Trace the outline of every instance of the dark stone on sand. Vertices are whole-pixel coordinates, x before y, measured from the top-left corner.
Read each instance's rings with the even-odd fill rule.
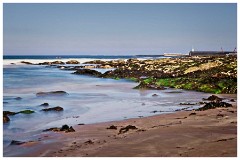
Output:
[[[36,96],[40,97],[47,96],[61,96],[68,95],[68,93],[64,91],[53,91],[49,92],[40,92],[36,93]]]
[[[52,128],[51,128],[43,130],[43,132],[51,131],[56,132],[60,132],[60,128],[54,127]]]
[[[94,76],[98,77],[102,75],[101,73],[95,70],[87,69],[78,69],[78,70],[73,73],[73,74],[88,75]]]
[[[71,132],[75,132],[75,131],[72,126],[69,127],[68,125],[64,125],[60,128],[56,128],[58,127],[51,128],[44,130],[43,131],[43,132],[47,131],[60,132],[64,131],[66,133]]]
[[[198,111],[202,111],[210,109],[219,108],[225,108],[232,107],[232,105],[228,103],[224,102],[220,102],[216,101],[218,102],[211,102],[207,103],[202,107],[198,109],[195,110]]]
[[[230,102],[235,102],[235,100],[234,99],[230,99]]]
[[[222,98],[218,98],[220,97],[213,95],[207,98],[208,99],[203,98],[203,100],[216,101],[222,101]]]
[[[83,143],[87,144],[93,144],[95,143],[91,140],[89,140]]]
[[[105,129],[112,129],[117,130],[117,126],[112,125],[109,127]]]
[[[80,123],[77,125],[86,125],[84,123]]]
[[[48,103],[44,103],[39,106],[49,106],[49,104]]]
[[[3,123],[6,123],[10,121],[10,119],[7,115],[3,115]]]
[[[63,125],[61,129],[60,130],[60,131],[64,131],[69,129],[69,126],[67,125]]]
[[[51,108],[42,109],[42,111],[63,111],[63,108],[59,106]]]
[[[137,127],[132,125],[129,125],[120,129],[118,134],[122,134],[127,132],[131,129],[136,130],[134,129],[139,129]]]
[[[190,113],[189,116],[196,115],[196,113]]]
[[[154,97],[159,96],[156,94],[151,95]]]
[[[21,145],[27,142],[20,141],[12,140],[10,144],[11,145]]]

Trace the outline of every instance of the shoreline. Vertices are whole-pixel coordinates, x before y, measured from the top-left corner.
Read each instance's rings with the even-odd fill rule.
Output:
[[[16,152],[5,155],[14,156],[26,156],[35,157],[39,156],[54,157],[52,156],[68,157],[77,156],[82,157],[86,156],[95,157],[142,157],[189,157],[194,157],[198,156],[205,157],[217,157],[224,156],[237,157],[237,94],[219,94],[220,97],[229,99],[230,97],[234,97],[233,107],[209,109],[204,111],[178,111],[174,113],[169,113],[138,118],[133,118],[124,120],[72,126],[76,132],[66,133],[59,133],[49,132],[40,134],[42,137],[37,140],[24,143],[24,144],[15,146]],[[214,79],[218,83],[216,91],[235,93],[235,88],[229,91],[229,86],[235,86],[236,73],[234,68],[235,62],[231,66],[231,71],[229,75],[225,74],[226,71],[220,74],[217,74],[212,77],[217,65],[212,62],[208,62],[197,64],[190,59],[186,62],[182,58],[181,62],[186,63],[191,63],[195,65],[189,73],[183,73],[190,70],[186,67],[179,71],[173,66],[167,71],[163,69],[169,69],[168,62],[174,64],[180,59],[176,59],[156,60],[150,60],[142,61],[130,59],[124,62],[120,60],[116,63],[113,61],[106,62],[102,61],[99,67],[103,68],[116,67],[116,71],[110,71],[103,74],[95,71],[89,72],[88,68],[83,69],[79,67],[64,67],[63,70],[73,70],[75,74],[85,75],[101,78],[109,78],[116,79],[127,78],[141,83],[136,88],[143,89],[154,89],[159,90],[166,89],[162,86],[173,87],[177,86],[184,89],[188,88],[193,90],[197,87],[202,88],[207,91],[216,92],[210,89],[215,82],[208,81],[209,86],[206,86],[205,80],[209,79]],[[61,69],[61,61],[56,61],[56,64],[47,63],[37,65],[51,65]],[[190,76],[195,76],[195,80],[204,77],[199,83],[199,86],[193,85],[194,79]],[[138,66],[130,66],[133,64],[144,66],[142,70],[137,70]],[[144,73],[150,77],[141,78]],[[159,69],[153,68],[156,62]],[[125,71],[132,73],[126,76]],[[174,77],[176,73],[179,74],[177,79]],[[96,61],[92,61],[91,64],[99,63]],[[227,66],[223,65],[219,70]],[[201,62],[198,58],[196,62]],[[210,58],[209,61],[215,61]],[[74,64],[75,60],[70,62]]]
[[[39,143],[33,144],[29,143],[20,147],[30,147],[36,148],[30,153],[23,154],[19,156],[36,157],[42,156],[45,157],[97,157],[199,157],[237,157],[237,103],[233,101],[233,107],[227,108],[218,108],[201,111],[180,111],[173,113],[163,114],[140,118],[134,118],[125,120],[73,126],[76,132],[66,133],[57,133],[49,132],[43,135],[42,139]],[[120,129],[129,125],[135,126],[138,129],[130,129],[127,132],[119,134]],[[236,101],[237,95],[218,95],[223,98],[234,98]],[[117,129],[106,129],[112,125],[117,126]],[[190,113],[196,113],[195,115]]]

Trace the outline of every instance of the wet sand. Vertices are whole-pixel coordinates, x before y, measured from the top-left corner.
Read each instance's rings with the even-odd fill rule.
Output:
[[[35,149],[30,153],[19,155],[22,156],[34,156],[60,157],[64,156],[71,157],[79,157],[83,156],[94,157],[181,157],[237,157],[237,103],[232,101],[233,107],[227,108],[219,108],[202,111],[181,111],[174,113],[141,118],[130,119],[126,120],[86,125],[81,125],[73,126],[76,132],[70,133],[49,133],[44,135],[40,142],[33,145],[24,147]],[[120,129],[129,125],[137,126],[137,129],[131,129],[125,133],[118,134]],[[220,97],[234,98],[236,101],[236,95],[221,95]],[[117,126],[117,129],[105,129],[112,125]]]

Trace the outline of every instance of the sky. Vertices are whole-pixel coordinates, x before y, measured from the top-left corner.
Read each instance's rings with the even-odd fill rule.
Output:
[[[106,3],[99,4],[95,3],[91,4],[82,3],[72,4],[52,4],[48,3],[42,4],[18,3],[3,3],[3,54],[6,55],[127,55],[150,54],[177,53],[188,53],[193,48],[196,50],[227,50],[232,51],[237,45],[237,4],[233,3],[225,3],[221,4],[217,3],[212,4],[182,3],[176,3],[168,4],[164,3],[146,4],[141,3],[133,4],[128,3],[122,4],[116,4]]]

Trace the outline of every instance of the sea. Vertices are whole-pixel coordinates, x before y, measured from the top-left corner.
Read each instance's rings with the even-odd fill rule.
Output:
[[[51,67],[43,65],[27,65],[20,62],[25,61],[35,63],[60,60],[64,62],[71,60],[78,60],[81,64],[88,61],[100,59],[101,60],[107,60],[122,59],[126,60],[130,58],[149,59],[166,58],[163,56],[3,56],[3,111],[7,111],[18,112],[24,110],[31,110],[35,112],[31,114],[18,114],[9,116],[11,122],[3,124],[3,156],[17,156],[21,154],[19,150],[11,145],[12,140],[21,141],[34,141],[39,139],[43,135],[43,130],[54,127],[60,127],[66,124],[73,127],[79,124],[89,124],[112,121],[116,121],[133,118],[139,118],[161,114],[172,113],[185,108],[189,110],[201,107],[197,104],[188,106],[178,105],[181,103],[196,103],[211,95],[206,93],[169,88],[165,90],[143,90],[133,89],[138,83],[125,79],[118,80],[109,78],[98,78],[89,76],[72,74],[74,71],[61,70],[55,67]],[[38,97],[35,93],[42,92],[49,92],[52,91],[66,91],[68,94],[64,96],[54,96]],[[61,106],[64,110],[60,112],[49,111],[45,113],[42,109]],[[109,69],[94,69],[104,73]],[[48,107],[40,106],[44,103],[49,103]],[[156,93],[159,96],[151,96]]]

